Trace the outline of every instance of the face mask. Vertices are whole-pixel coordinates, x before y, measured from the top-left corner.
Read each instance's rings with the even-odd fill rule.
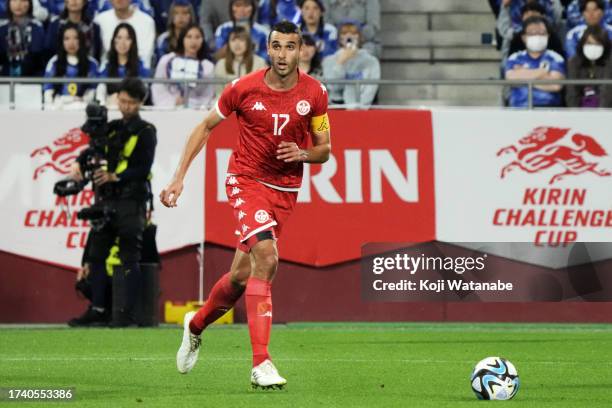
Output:
[[[541,52],[545,50],[547,46],[548,42],[548,37],[543,35],[530,35],[532,36],[527,36],[526,47],[528,51],[535,52]]]
[[[583,48],[583,52],[586,58],[590,60],[590,61],[594,61],[598,60],[602,56],[604,52],[604,48],[602,45],[596,44],[585,44]]]

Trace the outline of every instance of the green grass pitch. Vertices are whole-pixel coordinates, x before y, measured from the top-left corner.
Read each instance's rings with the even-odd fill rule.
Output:
[[[508,404],[514,407],[612,407],[612,325],[476,324],[347,324],[294,324],[273,326],[271,352],[280,373],[289,380],[284,391],[252,391],[249,386],[250,364],[250,346],[247,327],[243,325],[210,328],[205,332],[199,362],[189,375],[179,375],[175,367],[175,355],[182,333],[179,328],[135,329],[0,328],[0,387],[76,387],[76,401],[67,403],[9,403],[14,407],[53,405],[87,407],[350,407],[482,407],[488,404]],[[469,376],[475,363],[485,357],[498,355],[507,358],[517,366],[522,386],[514,400],[506,402],[477,401],[470,388]]]

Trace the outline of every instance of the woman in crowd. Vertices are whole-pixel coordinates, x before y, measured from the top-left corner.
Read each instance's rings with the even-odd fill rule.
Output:
[[[577,50],[577,54],[571,58],[568,64],[568,79],[612,79],[612,64],[610,58],[611,43],[606,31],[599,26],[590,26],[585,31],[582,37]],[[568,107],[612,107],[612,85],[569,85],[566,90],[566,102]]]
[[[155,74],[155,78],[164,78],[182,80],[189,80],[213,78],[214,74],[214,65],[208,58],[207,49],[202,29],[195,23],[185,28],[179,36],[177,50],[163,56],[158,63]],[[157,83],[152,86],[153,102],[155,106],[164,107],[174,107],[209,108],[213,102],[215,85],[200,85],[186,81],[175,84],[165,84]]]
[[[92,19],[88,16],[88,0],[65,0],[64,8],[59,17],[52,17],[47,30],[45,41],[45,48],[47,55],[52,56],[57,52],[57,46],[59,39],[59,34],[63,26],[69,22],[76,24],[84,35],[86,40],[86,46],[90,51],[90,55],[99,60],[102,48],[101,44],[100,29],[97,23],[94,23]]]
[[[300,26],[303,33],[311,35],[315,42],[318,50],[322,58],[334,54],[337,50],[337,29],[332,25],[324,22],[324,14],[325,8],[322,0],[300,0],[301,17]]]
[[[44,30],[42,24],[32,17],[32,0],[8,0],[7,15],[8,19],[0,24],[0,56],[1,76],[40,76],[44,70]]]
[[[182,30],[189,25],[197,23],[197,18],[190,0],[174,0],[169,8],[168,23],[167,30],[158,36],[156,43],[156,57],[158,61],[163,55],[177,51],[178,37]]]
[[[128,23],[120,23],[115,29],[113,35],[112,43],[109,48],[107,60],[100,69],[99,76],[105,78],[113,78],[136,77],[145,78],[150,77],[150,72],[138,55],[138,48],[135,29]],[[97,90],[97,99],[108,106],[113,107],[117,105],[117,92],[118,84],[99,84]]]
[[[239,26],[234,28],[230,34],[229,38],[228,49],[226,56],[218,61],[215,66],[215,77],[224,79],[228,82],[234,79],[260,69],[266,67],[266,62],[260,57],[253,54],[253,47],[249,32],[243,27]],[[220,94],[224,85],[220,84],[217,87],[217,94]]]
[[[231,21],[226,22],[217,27],[215,34],[215,44],[216,52],[215,56],[217,60],[225,57],[230,32],[237,26],[242,26],[248,29],[253,43],[255,53],[267,61],[267,42],[269,30],[264,26],[255,22],[254,21],[256,9],[256,0],[230,0],[229,7]]]
[[[58,53],[48,62],[44,77],[53,78],[93,78],[97,77],[98,65],[96,61],[88,55],[88,50],[85,45],[86,41],[83,33],[79,30],[78,25],[71,23],[67,23],[62,28],[60,35],[61,41],[58,47]],[[91,84],[79,84],[72,82],[73,83],[54,84],[48,83],[44,85],[44,99],[45,107],[50,108],[53,104],[57,107],[79,101],[88,101],[92,99],[94,95],[95,85]]]
[[[299,66],[300,70],[314,77],[319,80],[323,79],[322,59],[316,45],[314,38],[308,34],[303,34],[303,43],[300,51]]]

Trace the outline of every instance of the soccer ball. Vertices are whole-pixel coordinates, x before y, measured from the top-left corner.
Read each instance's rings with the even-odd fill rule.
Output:
[[[487,357],[479,362],[475,367],[471,376],[471,386],[476,395],[479,399],[490,400],[509,400],[515,396],[519,388],[520,384],[517,370],[511,362],[503,358],[497,357]]]

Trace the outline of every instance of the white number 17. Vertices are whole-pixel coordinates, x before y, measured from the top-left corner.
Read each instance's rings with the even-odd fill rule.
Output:
[[[274,119],[274,136],[281,136],[283,128],[288,124],[290,118],[290,114],[271,114]],[[284,122],[279,126],[279,118],[284,120]]]

